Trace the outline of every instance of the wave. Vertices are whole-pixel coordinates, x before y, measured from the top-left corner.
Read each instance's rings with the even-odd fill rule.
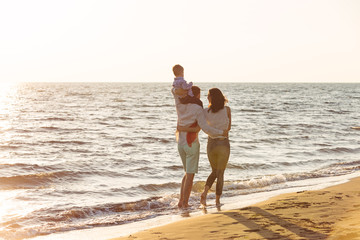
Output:
[[[61,128],[55,127],[40,127],[40,129],[49,130],[58,130]]]
[[[120,102],[118,103],[126,102],[126,100],[117,98],[113,99],[113,102]]]
[[[71,175],[71,172],[67,171],[62,171],[58,172],[45,172],[25,175],[21,175],[5,177],[0,177],[0,189],[3,190],[24,189],[37,188],[44,187],[55,181],[67,176]]]
[[[132,143],[125,143],[120,145],[122,146],[120,147],[136,147],[136,144]]]
[[[50,117],[48,118],[42,119],[40,120],[49,121],[74,121],[74,119],[72,118],[68,118],[54,117]]]
[[[27,182],[31,183],[40,179],[56,179],[60,180],[65,177],[75,180],[78,178],[85,176],[97,176],[120,177],[134,177],[128,172],[124,172],[114,171],[110,168],[95,168],[89,167],[89,163],[86,161],[82,161],[70,165],[67,162],[48,165],[30,164],[20,162],[11,164],[10,163],[0,164],[0,190],[2,185],[7,185],[13,183],[14,187],[16,187],[16,183],[20,183],[20,185]],[[122,161],[118,159],[115,159],[117,164]],[[26,173],[28,174],[21,175],[21,173]],[[76,152],[85,152],[80,150]],[[140,168],[140,171],[145,170]]]
[[[329,166],[355,166],[360,165],[360,160],[356,161],[348,162],[345,162],[335,163]]]
[[[351,112],[349,111],[335,110],[327,110],[328,112],[338,114],[347,114]]]
[[[315,124],[305,123],[301,123],[299,124],[295,124],[294,126],[306,129],[313,128],[321,128],[324,127],[318,124],[317,125]]]
[[[277,169],[280,167],[299,166],[313,164],[317,164],[330,161],[329,160],[329,159],[324,160],[322,159],[310,159],[312,160],[296,161],[281,161],[275,162],[277,161],[272,161],[268,163],[241,163],[237,164],[229,162],[227,165],[228,170],[229,169],[250,170],[258,170],[273,169]]]
[[[133,120],[133,118],[129,117],[119,117],[120,120]]]
[[[113,123],[108,123],[103,121],[99,121],[98,124],[106,126],[111,126],[112,124]]]
[[[253,169],[269,169],[273,168],[273,166],[269,164],[261,163],[242,163],[239,165],[232,163],[228,163],[227,166],[227,168],[232,169],[246,170]]]
[[[263,112],[263,111],[252,109],[240,109],[240,112],[252,112],[250,113],[255,112],[253,113],[258,112]]]
[[[90,97],[94,95],[92,93],[76,92],[69,92],[68,94],[67,92],[65,96],[68,97],[78,97],[76,96],[83,97]]]
[[[235,190],[246,190],[244,189],[250,190],[254,190],[254,189],[267,187],[276,184],[283,183],[287,181],[286,177],[284,175],[278,174],[279,175],[271,176],[264,176],[260,178],[254,178],[242,181],[226,182],[224,185],[224,191]]]
[[[47,144],[65,144],[78,145],[82,145],[89,144],[89,142],[79,141],[66,141],[56,140],[53,140],[49,141],[44,141],[40,143]]]
[[[115,213],[119,213],[129,211],[133,211],[146,210],[155,209],[159,210],[164,207],[169,207],[167,200],[161,197],[150,197],[152,198],[143,199],[138,201],[121,203],[115,203],[95,206],[87,207],[80,207],[74,208],[67,210],[62,211],[61,213],[57,213],[55,220],[60,221],[70,219],[68,218],[74,219],[83,218],[96,215],[102,214]]]
[[[67,130],[67,132],[76,131],[82,131],[85,129],[79,128],[64,128],[49,126],[45,126],[47,127],[40,127],[41,130],[52,131],[62,131],[66,132]]]
[[[328,153],[358,153],[360,152],[360,148],[356,148],[352,149],[352,148],[341,147],[338,147],[334,148],[322,148],[318,150],[319,152]]]
[[[224,185],[224,190],[251,190],[253,191],[257,189],[266,187],[270,187],[277,184],[302,180],[327,177],[344,175],[352,173],[356,171],[360,170],[360,161],[354,161],[350,162],[342,162],[329,165],[327,167],[308,172],[292,173],[288,173],[273,175],[264,176],[257,178],[255,178],[239,181],[226,182]]]
[[[52,233],[69,231],[79,229],[86,229],[92,227],[100,227],[117,225],[151,218],[169,213],[168,209],[176,209],[176,204],[169,204],[173,199],[158,197],[150,197],[152,198],[143,199],[138,201],[121,203],[113,203],[93,206],[77,207],[61,209],[43,209],[32,212],[30,215],[17,219],[14,225],[14,221],[10,221],[2,223],[3,226],[6,226],[5,231],[0,229],[0,236],[4,237],[7,239],[20,239],[50,234]],[[22,222],[27,222],[34,221],[35,218],[37,223],[42,223],[42,225],[37,224],[31,228],[18,229],[21,225]],[[134,214],[134,212],[138,212],[138,214]]]
[[[12,150],[16,149],[21,148],[21,146],[9,145],[0,145],[0,150]]]
[[[174,107],[174,105],[170,104],[140,104],[142,105],[136,104],[138,105],[133,106],[138,109],[146,108],[150,108],[159,109],[167,107]]]
[[[72,182],[85,176],[97,176],[120,177],[132,177],[131,175],[105,170],[101,171],[54,171],[40,172],[22,175],[17,175],[2,177],[0,177],[0,190],[28,189],[41,188],[45,188],[59,182],[69,181],[70,178]],[[48,169],[48,167],[37,167],[37,170],[43,170]],[[35,170],[33,169],[27,169],[23,167],[20,171],[24,171]],[[13,172],[16,170],[11,170],[9,171]]]
[[[10,128],[8,129],[7,130],[7,131],[11,131],[12,130],[16,132],[17,133],[32,133],[33,131],[34,130],[22,129]]]
[[[169,169],[175,171],[183,170],[183,166],[181,165],[174,165],[170,166],[164,168]]]
[[[278,138],[273,138],[259,139],[258,142],[261,143],[269,143],[271,144],[281,142],[288,142],[292,140],[291,138],[283,137],[276,137]],[[288,134],[281,132],[276,133],[279,134],[286,135]]]
[[[173,139],[172,138],[168,139],[170,138],[167,139],[165,138],[149,137],[145,137],[142,139],[148,140],[150,142],[158,142],[165,143],[169,143],[173,142]]]
[[[43,166],[36,164],[19,163],[9,164],[11,163],[6,163],[4,164],[0,164],[0,169],[13,169],[17,171],[27,171],[31,170],[42,171],[52,171],[56,170],[56,167],[52,166]]]
[[[150,184],[138,185],[140,186],[136,187],[137,189],[139,188],[143,190],[151,192],[158,191],[166,189],[176,189],[180,187],[180,183],[179,183],[169,182],[171,183],[157,184]]]

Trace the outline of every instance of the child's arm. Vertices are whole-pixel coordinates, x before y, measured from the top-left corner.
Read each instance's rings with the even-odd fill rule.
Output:
[[[198,132],[202,129],[198,126],[196,127],[191,127],[179,126],[178,124],[177,129],[178,131],[183,132]]]

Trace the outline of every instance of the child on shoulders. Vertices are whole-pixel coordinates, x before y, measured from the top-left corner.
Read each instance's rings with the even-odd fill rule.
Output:
[[[192,103],[197,104],[203,107],[203,105],[200,99],[196,98],[193,93],[192,89],[193,83],[191,82],[187,83],[187,82],[184,78],[184,68],[180,65],[178,64],[173,67],[173,72],[175,76],[173,83],[173,88],[174,86],[175,92],[179,97],[181,103],[184,104]],[[181,91],[176,91],[179,90]]]

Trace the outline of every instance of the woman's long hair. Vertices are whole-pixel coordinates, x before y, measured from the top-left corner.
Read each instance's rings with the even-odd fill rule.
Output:
[[[222,93],[218,88],[213,88],[209,90],[209,95],[211,99],[211,102],[209,106],[208,113],[210,110],[214,113],[215,113],[224,108],[225,104],[227,101],[227,100]]]

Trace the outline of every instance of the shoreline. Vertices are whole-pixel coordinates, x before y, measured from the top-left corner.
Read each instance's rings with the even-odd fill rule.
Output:
[[[234,197],[225,197],[222,200],[223,205],[220,213],[212,203],[212,200],[208,200],[208,204],[210,203],[206,214],[202,209],[187,211],[180,210],[176,215],[166,215],[148,219],[142,221],[119,225],[99,227],[55,233],[48,235],[39,236],[30,238],[36,240],[55,240],[66,239],[70,240],[87,239],[91,240],[124,239],[132,239],[128,236],[134,236],[145,231],[150,231],[155,228],[168,226],[170,224],[177,224],[184,221],[191,221],[200,217],[207,217],[212,215],[235,210],[264,203],[288,194],[294,194],[297,192],[320,190],[346,183],[355,178],[360,178],[360,172],[355,172],[351,174],[322,178],[301,180],[297,181],[295,185],[291,187],[265,192],[254,193],[247,195],[241,195]],[[153,239],[154,235],[150,238]]]
[[[306,190],[281,194],[255,204],[245,207],[222,211],[189,218],[174,222],[164,225],[144,230],[124,236],[119,231],[119,236],[111,240],[141,239],[233,239],[242,239],[244,238],[255,239],[349,239],[360,238],[360,219],[356,216],[360,215],[360,176],[354,176],[345,182],[318,190]]]

